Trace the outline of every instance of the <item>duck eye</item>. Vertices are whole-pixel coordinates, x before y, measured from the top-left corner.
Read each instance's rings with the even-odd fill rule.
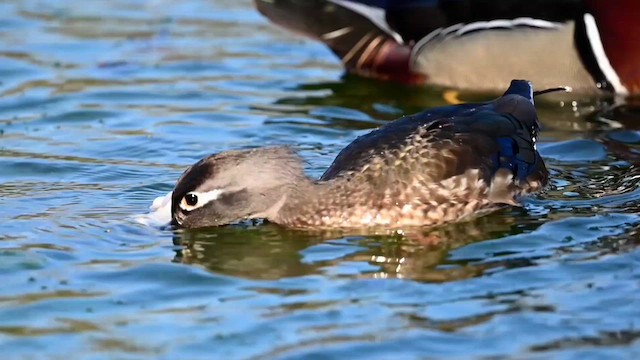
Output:
[[[195,194],[191,193],[190,193],[185,196],[185,201],[187,205],[191,206],[195,206],[198,202],[198,198]]]

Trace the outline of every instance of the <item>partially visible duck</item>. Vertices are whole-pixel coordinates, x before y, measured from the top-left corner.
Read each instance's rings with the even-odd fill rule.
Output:
[[[640,93],[640,0],[538,0],[524,1],[500,0],[255,0],[258,10],[276,24],[321,40],[339,56],[349,71],[366,76],[479,90],[497,90],[512,78],[528,78],[541,88],[566,85],[581,93],[615,92],[623,95]]]
[[[456,221],[495,209],[504,204],[517,205],[517,196],[542,189],[547,182],[548,173],[535,145],[539,124],[533,101],[533,89],[528,81],[514,80],[503,96],[492,102],[449,106],[432,109],[396,120],[356,139],[341,152],[318,181],[305,176],[301,159],[291,149],[283,147],[224,152],[206,157],[187,169],[178,180],[172,194],[171,207],[173,225],[189,228],[224,225],[243,219],[262,218],[284,226],[300,228],[340,228],[430,226]]]

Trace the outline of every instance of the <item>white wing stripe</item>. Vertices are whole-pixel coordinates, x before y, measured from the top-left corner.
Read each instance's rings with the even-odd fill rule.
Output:
[[[330,40],[344,35],[352,31],[352,27],[345,27],[323,34],[321,37],[325,40]]]
[[[500,28],[511,28],[523,26],[545,29],[552,29],[559,28],[561,25],[557,23],[550,22],[545,20],[522,17],[523,18],[517,18],[510,20],[501,19],[489,21],[476,22],[468,24],[457,30],[456,35],[460,36],[472,31],[493,29]]]

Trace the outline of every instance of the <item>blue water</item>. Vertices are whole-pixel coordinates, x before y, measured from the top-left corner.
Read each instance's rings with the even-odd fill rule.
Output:
[[[0,347],[3,359],[239,359],[360,358],[375,359],[474,358],[587,359],[640,357],[640,190],[638,186],[640,155],[640,111],[624,99],[587,99],[575,95],[538,101],[543,130],[540,148],[553,175],[550,190],[527,200],[524,208],[506,209],[473,221],[426,231],[427,245],[399,236],[356,236],[350,234],[291,231],[271,225],[227,227],[197,231],[177,231],[137,223],[136,216],[147,212],[153,199],[168,192],[185,167],[212,151],[291,143],[307,161],[308,174],[318,176],[342,147],[356,136],[402,114],[445,103],[441,90],[409,87],[344,76],[339,62],[322,46],[274,27],[253,10],[249,1],[162,0],[74,1],[11,0],[0,2]],[[463,100],[489,99],[497,94],[460,94]]]

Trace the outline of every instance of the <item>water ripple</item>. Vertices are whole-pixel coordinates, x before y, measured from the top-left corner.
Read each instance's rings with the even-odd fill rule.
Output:
[[[539,146],[553,177],[546,192],[523,200],[526,206],[439,228],[410,230],[406,234],[292,231],[269,224],[249,222],[223,228],[189,231],[136,223],[135,215],[145,213],[153,199],[170,191],[181,172],[198,158],[217,151],[289,143],[305,158],[309,175],[318,177],[342,148],[359,135],[398,116],[445,104],[441,89],[412,87],[342,75],[342,64],[324,47],[273,27],[252,8],[251,0],[173,1],[45,2],[34,0],[0,2],[0,278],[0,343],[8,358],[187,358],[192,359],[387,358],[636,358],[640,353],[638,336],[640,277],[638,103],[633,99],[609,104],[607,99],[573,99],[568,95],[536,101],[544,128]],[[497,94],[462,94],[460,99],[479,102]]]

